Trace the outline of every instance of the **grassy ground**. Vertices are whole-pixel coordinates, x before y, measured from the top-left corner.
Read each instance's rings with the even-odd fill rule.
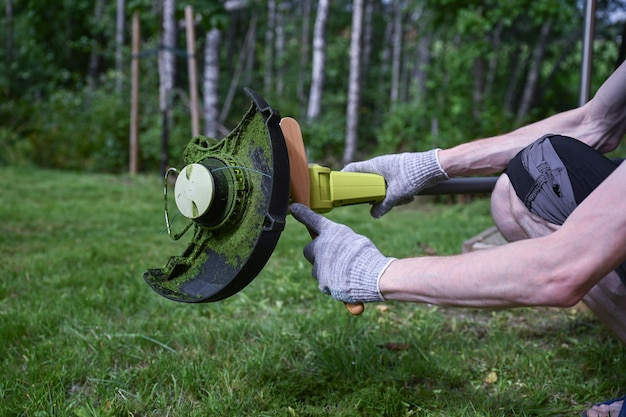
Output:
[[[184,243],[170,241],[163,232],[162,192],[159,178],[80,174],[0,167],[3,187],[0,193],[0,252],[0,415],[5,416],[457,416],[516,416],[577,415],[586,405],[626,393],[626,349],[591,317],[575,310],[525,309],[498,312],[452,309],[396,303],[367,307],[363,317],[351,317],[342,306],[319,293],[300,251],[309,239],[305,229],[291,218],[272,258],[256,280],[239,294],[221,302],[201,305],[178,304],[159,297],[142,281],[144,269],[163,266],[170,255],[180,254]],[[486,200],[461,206],[424,203],[396,211],[377,222],[370,219],[364,206],[337,209],[328,215],[371,237],[386,254],[397,256],[432,253],[447,254],[458,252],[462,241],[491,226]]]

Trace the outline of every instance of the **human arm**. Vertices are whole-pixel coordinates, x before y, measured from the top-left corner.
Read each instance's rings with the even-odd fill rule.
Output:
[[[604,153],[615,149],[626,132],[626,61],[602,84],[592,99],[583,106],[551,116],[502,135],[472,141],[439,152],[439,159],[442,167],[449,177],[490,174],[502,171],[515,154],[545,134],[551,133],[575,138]]]
[[[474,307],[557,306],[569,306],[575,304],[601,279],[626,259],[626,171],[626,165],[622,165],[579,205],[573,213],[557,231],[544,237],[524,240],[489,249],[452,256],[420,257],[394,260],[384,267],[373,268],[369,275],[370,287],[374,281],[384,299],[428,303],[442,305]],[[345,277],[328,271],[346,270],[346,265],[359,260],[358,256],[348,258],[344,255],[354,243],[355,233],[335,233],[332,249],[321,243],[308,251],[307,258],[311,262],[321,288],[347,285]],[[320,231],[318,239],[324,239],[327,231],[332,231],[341,226],[326,220],[326,227]],[[320,215],[308,211],[307,219],[298,218],[305,223]],[[377,251],[372,243],[368,257]]]
[[[623,63],[601,86],[592,100],[580,107],[560,113],[504,134],[472,141],[447,149],[416,153],[389,155],[347,165],[344,169],[348,171],[371,172],[383,175],[388,183],[389,196],[381,203],[373,206],[372,213],[373,217],[379,217],[387,212],[395,205],[408,200],[424,188],[435,184],[447,178],[476,175],[483,175],[501,172],[518,152],[539,138],[550,133],[575,138],[602,152],[613,150],[619,143],[626,132],[626,63]],[[437,157],[436,164],[424,164],[425,170],[411,170],[416,174],[407,176],[398,168],[409,155],[412,160],[432,155]],[[429,161],[433,158],[424,158]]]
[[[379,283],[380,291],[385,299],[421,302],[443,305],[480,307],[551,306],[571,306],[580,300],[595,284],[626,259],[626,171],[626,165],[622,165],[590,195],[584,200],[557,231],[544,237],[519,241],[489,249],[447,257],[430,257],[410,258],[393,261],[381,276]]]

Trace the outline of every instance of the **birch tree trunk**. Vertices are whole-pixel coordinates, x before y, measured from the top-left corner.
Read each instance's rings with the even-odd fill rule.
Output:
[[[219,106],[218,99],[219,95],[218,91],[219,81],[219,52],[221,41],[221,31],[215,28],[206,33],[204,69],[203,86],[204,110],[204,117],[205,127],[204,131],[205,135],[214,138],[218,138],[219,128],[220,124],[219,119]]]
[[[300,103],[306,103],[305,88],[305,81],[306,77],[305,72],[309,62],[310,26],[311,6],[312,0],[302,0],[302,28],[300,38],[300,58],[298,70],[298,79],[296,91],[297,96]]]
[[[352,24],[350,50],[350,65],[348,95],[346,117],[346,132],[344,152],[342,160],[344,165],[353,161],[356,152],[358,140],[359,111],[360,99],[361,59],[362,48],[361,47],[361,37],[363,25],[364,0],[353,0]]]
[[[402,22],[402,6],[403,0],[393,0],[393,7],[394,12],[393,21],[392,55],[391,80],[390,101],[392,105],[398,101],[399,97],[400,80],[401,70],[402,44],[402,37],[403,33]]]
[[[220,138],[223,129],[221,115],[219,105],[220,60],[220,52],[222,45],[223,32],[217,28],[212,28],[207,33],[205,39],[202,94],[203,96],[203,103],[204,135],[214,138]],[[234,0],[224,1],[224,7],[227,12],[232,13],[242,9],[248,6],[245,1]],[[229,54],[230,57],[235,54]]]
[[[176,45],[175,6],[175,0],[163,0],[163,17],[161,46],[159,52],[158,66],[159,72],[159,100],[162,119],[161,168],[161,173],[164,174],[167,168],[168,158],[169,127],[171,115],[171,101],[174,84],[175,58],[174,52]]]
[[[365,0],[364,8],[363,27],[362,57],[361,62],[362,68],[369,69],[372,50],[372,41],[373,33],[372,20],[373,16],[374,4],[373,0]]]
[[[520,125],[528,113],[531,107],[538,82],[542,63],[548,38],[551,30],[551,22],[546,20],[542,25],[538,42],[534,52],[532,61],[527,76],[521,101],[516,116],[516,125]]]
[[[125,0],[117,0],[116,18],[115,47],[115,66],[116,70],[115,81],[115,93],[119,96],[123,93],[123,68],[124,64],[123,56],[125,21]]]
[[[311,85],[306,119],[310,122],[318,118],[321,112],[321,101],[324,81],[325,59],[325,38],[326,24],[329,7],[329,0],[319,0],[315,24],[314,23],[313,45],[312,74]]]

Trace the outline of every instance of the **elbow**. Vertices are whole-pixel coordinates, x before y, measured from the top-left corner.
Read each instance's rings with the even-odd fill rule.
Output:
[[[574,306],[579,303],[590,289],[589,282],[592,282],[592,278],[586,274],[577,273],[558,276],[551,276],[536,287],[539,294],[539,305],[554,307],[568,308]]]
[[[565,286],[547,291],[542,297],[542,301],[539,304],[544,306],[566,308],[572,307],[581,301],[586,293],[582,291]]]
[[[576,292],[569,292],[555,298],[552,306],[557,307],[564,308],[568,308],[573,307],[581,301],[584,297],[584,293]]]

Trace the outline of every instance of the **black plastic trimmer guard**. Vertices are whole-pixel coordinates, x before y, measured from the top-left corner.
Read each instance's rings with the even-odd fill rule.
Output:
[[[252,107],[237,127],[221,141],[213,141],[204,154],[185,152],[185,163],[199,163],[208,157],[226,157],[237,162],[233,169],[239,169],[250,178],[251,189],[244,205],[242,219],[224,230],[211,230],[200,224],[194,224],[194,235],[191,243],[181,256],[172,257],[164,269],[149,269],[143,276],[146,281],[158,294],[175,301],[194,303],[218,301],[233,295],[248,285],[261,271],[270,257],[284,228],[288,208],[289,192],[289,162],[285,140],[279,125],[281,117],[278,111],[269,106],[262,96],[251,90],[245,89],[252,100]],[[266,136],[262,138],[253,135],[255,124],[264,123]],[[224,252],[224,246],[235,246],[238,252],[234,254]],[[192,141],[187,148],[198,145]]]

